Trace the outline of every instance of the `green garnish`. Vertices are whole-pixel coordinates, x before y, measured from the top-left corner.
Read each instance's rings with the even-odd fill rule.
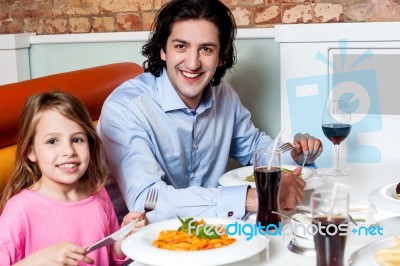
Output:
[[[178,216],[178,218],[182,224],[178,229],[178,230],[187,232],[192,235],[195,235],[200,238],[205,239],[218,239],[222,237],[217,233],[216,228],[215,226],[203,223],[200,223],[193,218],[191,217],[185,219],[185,220]],[[190,233],[189,230],[189,224],[191,224]]]

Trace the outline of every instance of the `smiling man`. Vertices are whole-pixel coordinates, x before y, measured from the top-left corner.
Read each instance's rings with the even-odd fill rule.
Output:
[[[247,211],[256,211],[258,206],[256,190],[246,186],[218,187],[218,179],[225,172],[228,158],[232,157],[244,165],[251,164],[253,151],[258,148],[271,146],[272,142],[271,138],[256,128],[251,121],[249,112],[242,104],[231,86],[222,81],[222,77],[236,62],[234,42],[236,31],[236,25],[230,10],[218,0],[172,0],[161,9],[153,23],[151,36],[141,51],[147,59],[143,65],[146,73],[124,83],[113,92],[105,102],[99,122],[98,131],[104,143],[105,151],[112,175],[115,183],[109,185],[109,192],[120,218],[124,213],[125,203],[130,210],[138,210],[142,208],[146,191],[153,186],[159,189],[159,197],[157,208],[147,217],[151,222],[169,218],[195,216],[231,216],[239,218]],[[301,202],[305,183],[299,176],[301,169],[282,175],[280,205],[282,209],[291,209]],[[321,141],[307,134],[297,134],[294,141],[295,146],[285,159],[287,163],[302,163],[304,153],[309,153],[307,163],[312,163],[322,152]]]

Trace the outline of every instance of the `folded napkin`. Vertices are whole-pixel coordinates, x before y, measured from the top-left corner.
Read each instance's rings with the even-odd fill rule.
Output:
[[[363,203],[365,204],[350,204],[349,209],[349,213],[358,225],[373,224],[377,223],[376,222],[375,216],[374,216],[377,212],[376,208],[372,205],[368,203]]]

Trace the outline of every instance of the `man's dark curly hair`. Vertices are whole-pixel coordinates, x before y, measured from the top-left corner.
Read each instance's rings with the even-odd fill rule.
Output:
[[[159,55],[162,48],[165,52],[167,40],[171,32],[173,23],[180,21],[192,19],[201,19],[209,21],[215,24],[219,31],[220,52],[219,57],[224,64],[218,67],[210,83],[214,86],[219,84],[226,71],[233,67],[236,62],[236,50],[234,45],[234,41],[236,36],[236,24],[233,16],[230,10],[223,3],[218,0],[172,0],[165,5],[157,14],[156,18],[151,27],[151,35],[148,41],[142,48],[142,53],[147,59],[143,64],[144,70],[153,74],[154,76],[159,77],[163,69],[166,65]]]

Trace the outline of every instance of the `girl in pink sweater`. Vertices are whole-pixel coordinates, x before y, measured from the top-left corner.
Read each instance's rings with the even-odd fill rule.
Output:
[[[121,249],[121,241],[117,241],[111,246],[105,247],[86,254],[86,248],[119,229],[118,222],[108,195],[103,186],[106,180],[106,169],[102,155],[102,145],[87,110],[79,100],[69,94],[61,92],[39,93],[30,97],[24,107],[20,122],[15,169],[0,201],[0,265],[47,265],[84,265],[88,264],[105,265],[123,265],[127,260]],[[139,213],[129,213],[124,218],[122,226],[139,216]]]

